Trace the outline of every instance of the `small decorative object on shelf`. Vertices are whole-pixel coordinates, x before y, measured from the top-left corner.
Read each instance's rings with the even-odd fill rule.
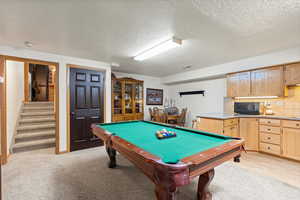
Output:
[[[159,139],[164,139],[174,137],[176,137],[176,133],[171,131],[167,131],[166,129],[162,129],[162,130],[159,131],[159,129],[156,133],[156,137]]]

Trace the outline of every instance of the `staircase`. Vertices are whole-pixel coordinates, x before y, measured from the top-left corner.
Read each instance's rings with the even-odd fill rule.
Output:
[[[46,148],[55,147],[55,127],[56,127],[55,123],[54,106],[53,102],[25,102],[22,109],[17,126],[15,135],[14,139],[14,143],[11,150],[13,154],[14,153],[41,149]]]

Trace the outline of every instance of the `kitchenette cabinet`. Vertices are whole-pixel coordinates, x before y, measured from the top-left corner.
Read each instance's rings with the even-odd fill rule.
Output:
[[[284,94],[284,88],[283,81],[284,83],[283,76],[283,66],[277,66],[279,67],[274,67],[266,68],[258,70],[251,71],[251,96],[283,96]]]
[[[228,84],[227,91],[227,95],[228,97],[245,96],[250,96],[251,94],[251,85],[250,81],[251,76],[250,72],[239,72],[241,73],[236,73],[227,75],[227,86]]]
[[[277,119],[259,119],[259,136],[260,134],[259,143],[259,150],[262,152],[268,153],[280,156],[281,154],[281,120]]]
[[[294,160],[300,161],[300,120],[286,119],[286,117],[278,118],[280,117],[263,117],[259,116],[255,117],[239,117],[235,115],[234,117],[226,117],[218,115],[214,118],[212,114],[210,117],[203,115],[205,116],[198,117],[196,123],[196,128],[199,130],[234,137],[242,137],[245,141],[244,150],[261,152],[277,156]]]
[[[248,71],[229,74],[227,76],[227,97],[237,97],[258,96],[277,96],[279,97],[284,96],[285,87],[284,82],[284,66],[278,66],[274,67],[271,67]],[[294,83],[297,75],[295,74],[293,79]],[[292,71],[292,68],[289,70]]]
[[[235,118],[222,120],[222,119],[201,118],[200,118],[197,119],[196,128],[199,130],[207,132],[215,133],[228,136],[235,137],[239,137],[239,134],[238,119]]]
[[[285,66],[285,85],[289,86],[293,85],[300,84],[300,63],[293,63],[295,64],[290,64]]]
[[[258,119],[256,118],[240,118],[239,123],[240,133],[240,137],[244,139],[245,139],[245,146],[244,146],[246,150],[254,151],[258,151],[258,147],[259,141],[258,143],[259,137],[259,132],[258,123]]]
[[[282,122],[283,129],[282,134],[282,152],[283,156],[289,158],[297,160],[300,160],[300,121],[296,121],[284,120]]]

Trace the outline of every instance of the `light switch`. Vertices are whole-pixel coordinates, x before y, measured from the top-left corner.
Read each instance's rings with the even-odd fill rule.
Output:
[[[4,83],[4,77],[0,76],[0,83]]]

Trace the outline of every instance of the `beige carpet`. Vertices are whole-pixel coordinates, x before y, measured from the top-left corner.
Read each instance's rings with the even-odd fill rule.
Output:
[[[60,155],[54,155],[52,149],[21,153],[12,155],[8,164],[3,167],[3,200],[151,200],[155,199],[154,192],[154,186],[148,179],[125,159],[118,155],[118,161],[119,167],[115,169],[111,169],[107,168],[107,158],[103,147]],[[237,163],[229,162],[217,167],[215,177],[210,187],[214,200],[237,200],[241,199],[246,200],[300,200],[300,189],[288,185],[269,177],[260,176],[239,167]],[[193,183],[180,189],[178,200],[190,200],[195,199],[197,178]]]

